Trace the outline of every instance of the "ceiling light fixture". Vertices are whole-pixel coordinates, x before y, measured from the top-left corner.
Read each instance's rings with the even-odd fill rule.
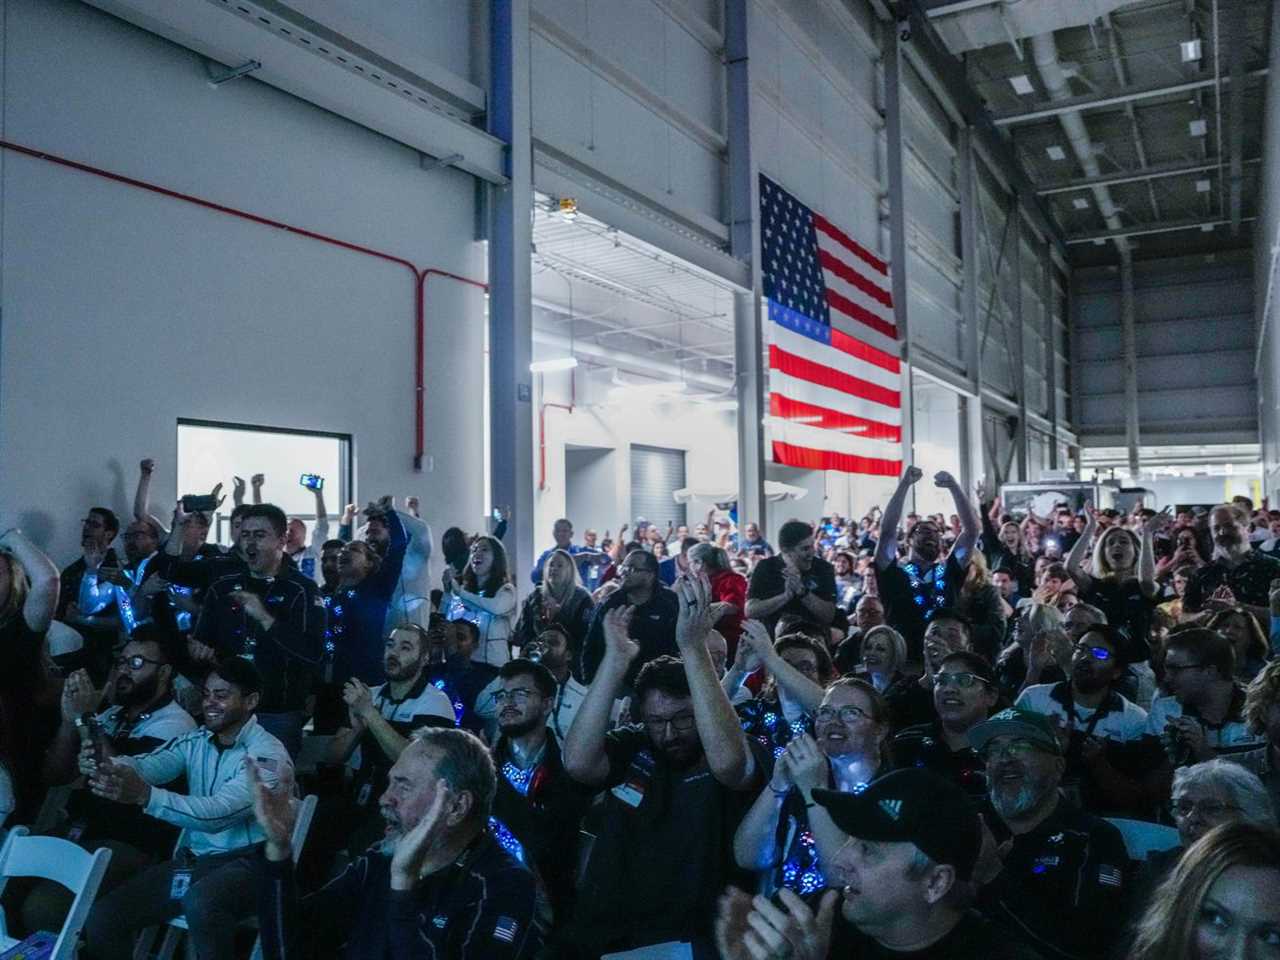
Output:
[[[1197,119],[1189,122],[1188,126],[1190,135],[1194,137],[1202,137],[1207,135],[1207,122],[1203,119]]]
[[[1090,205],[1087,199],[1079,197],[1072,199],[1073,207],[1078,210],[1084,210],[1088,209]]]
[[[1009,77],[1009,81],[1017,94],[1022,95],[1029,95],[1034,93],[1034,88],[1029,78],[1026,74],[1021,74]]]
[[[1202,179],[1197,179],[1195,183],[1196,191],[1199,193],[1208,193],[1211,188],[1211,181],[1206,178]]]
[[[1192,62],[1199,61],[1202,56],[1202,42],[1199,38],[1180,42],[1181,55],[1183,62]]]
[[[1065,160],[1066,154],[1062,147],[1057,145],[1051,145],[1046,148],[1046,153],[1051,160],[1058,161]]]
[[[537,373],[555,372],[573,369],[578,366],[577,358],[572,356],[531,362],[529,366],[530,372]]]

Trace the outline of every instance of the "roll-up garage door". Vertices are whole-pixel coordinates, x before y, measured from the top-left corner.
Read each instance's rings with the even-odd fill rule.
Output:
[[[631,497],[631,516],[633,520],[641,517],[663,528],[670,521],[678,525],[686,522],[685,505],[675,503],[672,492],[685,487],[685,451],[638,445],[632,445],[630,449]]]

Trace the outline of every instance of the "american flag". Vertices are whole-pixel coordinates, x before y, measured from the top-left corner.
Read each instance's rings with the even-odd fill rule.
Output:
[[[760,176],[763,285],[768,309],[769,353],[769,426],[773,462],[793,467],[895,477],[901,473],[901,374],[888,265],[767,177]]]

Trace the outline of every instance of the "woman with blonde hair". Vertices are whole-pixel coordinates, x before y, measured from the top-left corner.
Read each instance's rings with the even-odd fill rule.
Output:
[[[1140,533],[1118,526],[1109,526],[1094,540],[1098,524],[1096,510],[1090,509],[1085,529],[1068,555],[1066,566],[1076,584],[1078,599],[1100,609],[1106,614],[1108,623],[1125,631],[1131,645],[1126,657],[1134,663],[1148,659],[1148,635],[1158,595],[1155,573],[1154,534],[1169,518],[1165,513],[1156,513],[1141,524]],[[1093,547],[1090,565],[1087,570],[1084,561],[1092,542]]]
[[[1136,936],[1128,960],[1210,960],[1274,956],[1280,939],[1280,864],[1280,829],[1238,821],[1216,827],[1189,847],[1169,879],[1160,886],[1136,928]]]
[[[553,625],[561,627],[569,640],[570,664],[577,668],[582,645],[585,639],[595,605],[590,593],[583,586],[578,568],[571,555],[565,550],[556,549],[545,559],[542,581],[524,602],[516,630],[514,643],[523,649],[535,640],[538,635]]]

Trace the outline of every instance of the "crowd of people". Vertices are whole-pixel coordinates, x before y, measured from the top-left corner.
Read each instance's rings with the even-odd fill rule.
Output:
[[[0,534],[0,831],[19,825],[113,855],[83,935],[86,958],[131,958],[142,933],[181,915],[199,960],[244,956],[257,935],[265,958],[827,958],[1167,958],[1271,955],[1280,945],[1280,513],[1237,501],[1187,513],[1056,507],[1046,516],[1007,513],[999,498],[969,494],[945,471],[932,481],[955,505],[949,516],[907,512],[921,470],[908,466],[888,502],[861,517],[785,521],[773,536],[720,510],[692,528],[621,524],[616,537],[557,520],[522,602],[504,544],[506,514],[492,530],[446,529],[439,540],[443,574],[432,573],[434,538],[412,497],[345,506],[333,537],[319,484],[312,526],[265,500],[266,478],[234,479],[230,546],[208,540],[222,491],[178,501],[167,523],[150,511],[151,460],[142,460],[131,518],[91,505],[82,521],[81,555],[61,570],[17,528]],[[56,882],[10,882],[2,901],[11,934],[58,929],[71,898]],[[302,849],[296,828],[301,795],[319,797]]]

